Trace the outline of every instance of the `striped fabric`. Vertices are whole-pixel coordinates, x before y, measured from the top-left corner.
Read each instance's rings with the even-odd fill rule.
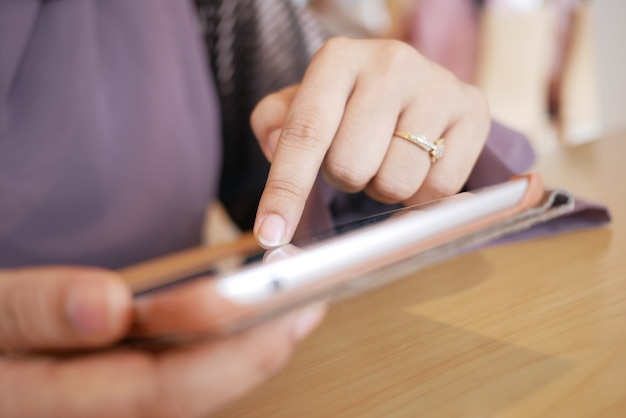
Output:
[[[207,45],[210,64],[215,78],[221,102],[224,144],[224,163],[222,177],[229,180],[221,183],[220,198],[237,224],[244,229],[251,229],[254,219],[254,212],[263,189],[269,166],[259,147],[248,123],[250,113],[258,101],[267,94],[294,83],[299,82],[311,56],[322,43],[324,36],[309,17],[289,0],[195,0]]]

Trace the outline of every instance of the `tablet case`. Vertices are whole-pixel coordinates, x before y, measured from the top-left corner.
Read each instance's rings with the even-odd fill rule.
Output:
[[[238,241],[217,247],[196,248],[124,269],[119,272],[129,283],[136,295],[137,307],[131,338],[127,343],[146,345],[195,341],[200,338],[213,338],[239,331],[272,317],[319,299],[334,301],[353,296],[410,275],[428,266],[448,259],[514,233],[570,212],[574,207],[574,197],[566,190],[546,190],[539,174],[527,174],[528,184],[524,196],[516,206],[426,240],[382,260],[364,263],[328,279],[285,292],[279,292],[270,300],[256,304],[241,304],[221,297],[214,289],[214,278],[208,270],[218,261],[236,256],[257,254],[260,249],[251,235],[245,235]],[[198,306],[197,310],[177,309],[181,306]]]

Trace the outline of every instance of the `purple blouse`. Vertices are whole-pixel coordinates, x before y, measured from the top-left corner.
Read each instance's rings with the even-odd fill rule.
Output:
[[[220,164],[220,140],[218,107],[191,2],[184,0],[109,0],[105,1],[63,0],[56,1],[2,0],[0,6],[0,267],[57,263],[78,263],[116,267],[197,244],[200,239],[202,221],[207,203],[215,196]]]

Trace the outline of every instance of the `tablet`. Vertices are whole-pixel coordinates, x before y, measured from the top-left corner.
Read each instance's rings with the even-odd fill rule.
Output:
[[[122,274],[132,286],[138,306],[132,336],[135,341],[181,342],[233,333],[254,325],[266,319],[317,300],[332,300],[363,292],[415,272],[426,265],[445,259],[486,241],[555,215],[555,193],[545,193],[540,177],[534,174],[517,177],[508,182],[471,192],[465,192],[430,203],[403,208],[343,225],[314,237],[309,243],[298,246],[288,245],[263,254],[251,236],[244,236],[240,241],[216,248],[196,249],[122,270]],[[568,195],[569,205],[558,204],[560,212],[573,205]]]

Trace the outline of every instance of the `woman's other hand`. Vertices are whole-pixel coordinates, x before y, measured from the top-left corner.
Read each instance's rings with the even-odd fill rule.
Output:
[[[125,337],[132,321],[132,293],[116,273],[103,270],[69,267],[0,270],[0,417],[186,417],[205,416],[237,398],[275,373],[287,360],[297,343],[311,331],[324,315],[322,309],[294,313],[229,338],[154,352],[115,346],[116,342]]]

